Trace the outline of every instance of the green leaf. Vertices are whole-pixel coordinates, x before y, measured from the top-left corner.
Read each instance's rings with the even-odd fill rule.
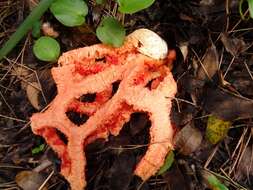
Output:
[[[85,21],[85,17],[88,13],[88,8],[86,3],[82,0],[57,0],[51,5],[50,10],[53,14],[63,25],[71,27],[75,26],[79,26],[83,24]]]
[[[250,17],[253,18],[253,0],[248,0],[248,4],[249,8]]]
[[[174,153],[172,150],[167,156],[165,160],[165,163],[164,164],[160,169],[157,174],[160,175],[166,172],[172,165],[174,161]]]
[[[106,3],[105,2],[105,0],[96,0],[96,4],[99,5]]]
[[[144,9],[145,9],[152,5],[155,1],[156,0],[118,0],[119,7],[119,11],[122,13],[132,14]]]
[[[241,17],[242,20],[247,20],[251,17],[252,11],[250,10],[250,6],[253,6],[249,4],[251,3],[252,5],[252,0],[239,0],[239,7],[238,5],[239,9],[239,13]],[[249,8],[249,13],[250,11],[249,15],[247,14],[246,18],[244,14],[247,12],[244,13],[243,11],[244,3],[245,2],[247,1]]]
[[[228,131],[231,125],[231,122],[228,121],[224,121],[216,117],[211,115],[208,119],[206,133],[206,137],[212,144],[216,144],[217,143],[221,140],[224,139],[227,134]]]
[[[207,180],[209,185],[212,190],[229,190],[226,186],[219,181],[214,175],[210,174],[209,176],[208,174]]]
[[[216,190],[230,190],[223,184],[221,183],[216,186]]]
[[[41,152],[45,149],[45,144],[42,144],[32,149],[32,154],[34,154],[32,155],[37,154]]]
[[[33,52],[37,58],[43,61],[56,61],[60,54],[60,46],[58,42],[54,39],[50,37],[42,36],[44,37],[40,37],[35,43],[33,47]]]
[[[40,21],[36,21],[33,26],[32,31],[32,36],[35,38],[39,38],[41,34],[41,30],[40,32],[41,28],[41,22]]]
[[[119,47],[123,44],[126,33],[125,29],[124,28],[117,20],[112,17],[105,17],[101,22],[99,26],[98,26],[96,30],[96,34],[99,40],[103,42],[104,44],[113,45],[111,46]]]

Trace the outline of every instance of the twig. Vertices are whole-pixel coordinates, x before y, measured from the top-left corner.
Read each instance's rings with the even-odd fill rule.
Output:
[[[42,190],[46,184],[52,176],[54,174],[54,170],[53,170],[42,184],[39,188],[38,190]]]
[[[212,80],[205,67],[202,61],[197,54],[194,49],[191,49],[193,53],[194,53],[198,60],[198,61],[200,64],[204,72],[210,81],[212,81]]]
[[[20,122],[27,123],[27,121],[20,119],[11,117],[4,115],[0,114],[0,117],[12,120]]]
[[[223,74],[224,80],[227,74],[235,59],[235,56],[232,57],[234,58],[232,58],[228,67],[227,70],[226,69],[224,76]]]
[[[245,145],[244,148],[242,148],[241,152],[240,150],[241,154],[238,154],[238,156],[235,161],[232,167],[229,172],[229,174],[230,176],[236,166],[237,164],[238,166],[243,156],[247,146],[248,146],[249,142],[251,138],[251,135],[249,135],[248,140],[247,140]],[[242,146],[243,147],[243,143]],[[246,131],[247,133],[247,130]]]
[[[242,21],[242,19],[240,19],[229,32],[229,33],[235,30],[235,29]],[[249,9],[247,9],[245,13],[242,15],[245,16],[249,13]]]
[[[204,169],[208,169],[207,168],[210,163],[212,159],[215,155],[219,147],[219,144],[217,144],[211,154],[208,158],[206,162],[205,161]]]
[[[244,64],[252,80],[253,80],[253,76],[246,62],[244,60]]]
[[[9,104],[6,100],[4,96],[1,92],[0,90],[0,97],[1,97],[8,108],[13,115],[14,116],[16,117],[16,114],[15,113]]]

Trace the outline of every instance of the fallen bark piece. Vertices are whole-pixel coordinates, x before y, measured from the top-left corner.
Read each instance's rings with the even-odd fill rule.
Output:
[[[133,32],[127,39],[122,47],[118,48],[113,48],[105,45],[99,44],[70,51],[63,54],[59,59],[59,67],[52,68],[52,75],[57,85],[58,93],[46,111],[42,113],[36,113],[31,118],[31,124],[33,132],[44,137],[47,142],[58,155],[61,160],[61,173],[70,183],[72,190],[81,190],[86,186],[85,175],[86,160],[84,150],[86,145],[99,138],[107,138],[109,134],[118,135],[124,124],[130,119],[130,115],[134,112],[145,112],[148,114],[152,124],[150,130],[150,144],[146,153],[136,167],[135,174],[146,180],[157,172],[163,164],[166,156],[172,147],[173,130],[170,119],[171,101],[175,95],[177,87],[169,68],[175,57],[175,50],[170,50],[165,57],[163,52],[167,51],[167,47],[159,52],[162,54],[152,57],[152,53],[147,55],[141,53],[146,52],[145,47],[149,48],[150,46],[143,36],[138,41],[139,33],[136,38]],[[87,121],[79,126],[75,125],[66,115],[66,111],[73,111],[80,114],[85,114],[89,117]],[[159,48],[159,43],[163,42],[161,46],[164,47],[165,42],[157,35],[146,29],[140,29],[145,31],[144,35],[152,35],[146,38],[158,38],[158,40],[153,39],[151,43]],[[92,94],[96,97],[88,101],[81,101],[80,97],[88,94]],[[60,138],[59,132],[66,136],[67,142]],[[118,82],[119,83],[117,91],[115,92],[113,85]],[[141,49],[137,46],[142,42]],[[153,54],[157,52],[152,49]]]

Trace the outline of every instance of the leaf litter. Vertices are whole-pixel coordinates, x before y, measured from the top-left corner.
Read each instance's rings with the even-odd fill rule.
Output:
[[[179,90],[173,106],[173,119],[179,136],[190,126],[198,134],[195,141],[194,132],[185,135],[183,147],[188,145],[187,140],[193,143],[185,156],[175,145],[175,156],[173,165],[162,175],[158,175],[143,183],[132,175],[130,166],[135,165],[145,152],[150,137],[147,132],[148,122],[144,115],[138,114],[126,125],[118,138],[109,137],[109,143],[101,142],[88,152],[88,189],[116,187],[121,181],[125,189],[178,189],[202,189],[206,187],[199,177],[204,167],[216,173],[216,178],[230,189],[252,189],[252,123],[253,111],[252,74],[253,69],[251,51],[252,36],[250,32],[251,22],[241,21],[237,7],[239,2],[231,1],[227,7],[223,1],[191,1],[165,2],[157,0],[151,8],[124,18],[129,31],[145,26],[155,30],[163,35],[168,43],[174,48],[180,45],[182,53],[182,61],[178,58],[174,64],[173,73],[177,80]],[[52,100],[56,93],[56,89],[49,70],[54,65],[46,65],[34,59],[30,48],[26,48],[23,58],[16,59],[23,45],[23,41],[10,56],[11,63],[17,68],[12,67],[7,60],[0,62],[0,91],[2,95],[0,99],[0,120],[1,132],[0,163],[8,169],[0,170],[0,177],[3,187],[16,187],[15,176],[21,171],[26,171],[34,168],[42,162],[42,157],[46,157],[51,153],[47,146],[44,151],[32,156],[32,149],[45,142],[41,139],[32,135],[29,129],[28,119],[35,110],[28,98],[26,92],[26,87],[35,82],[41,85],[38,104],[42,110]],[[98,42],[94,35],[92,9],[91,14],[87,16],[89,30],[85,27],[71,28],[66,29],[46,14],[44,22],[49,22],[55,30],[60,32],[58,38],[63,47],[64,51]],[[4,0],[0,5],[2,11],[4,6],[8,11],[2,12],[3,16],[1,21],[0,40],[1,45],[14,30],[17,24],[23,20],[23,6],[21,1],[13,1],[12,7]],[[209,144],[205,135],[208,124],[208,118],[212,115],[231,124],[228,131],[216,145]],[[68,184],[58,175],[53,175],[47,183],[54,186],[66,188]],[[54,164],[48,168],[58,171],[59,161],[55,155],[51,155]],[[39,171],[41,176],[49,176],[50,171],[46,170]],[[97,13],[103,16],[103,8],[99,8]],[[98,24],[100,20],[98,15],[94,23]],[[24,66],[32,69],[28,73]],[[112,180],[119,175],[118,181]],[[220,130],[220,125],[216,124],[216,128]],[[226,11],[232,13],[226,15]],[[21,67],[21,71],[16,70]],[[126,178],[121,177],[126,174]],[[36,71],[37,75],[32,71]]]
[[[241,97],[240,95],[237,95],[223,89],[217,88],[213,88],[207,87],[206,91],[206,95],[204,98],[204,109],[210,113],[214,114],[214,115],[227,121],[231,121],[242,118],[249,118],[253,117],[253,108],[252,110],[253,105],[253,101],[249,99]]]

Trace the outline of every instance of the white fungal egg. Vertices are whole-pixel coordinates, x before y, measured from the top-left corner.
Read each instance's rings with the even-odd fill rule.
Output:
[[[168,50],[167,43],[158,35],[154,32],[150,30],[142,28],[142,29],[135,30],[134,32],[129,35],[128,34],[128,38],[133,39],[135,45],[139,52],[155,59],[163,59],[167,56]]]

